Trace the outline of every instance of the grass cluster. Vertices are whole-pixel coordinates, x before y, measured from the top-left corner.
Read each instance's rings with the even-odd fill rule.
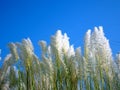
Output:
[[[101,28],[100,27],[98,31],[96,27],[94,31],[91,36],[90,31],[87,32],[85,37],[84,52],[82,53],[80,48],[76,48],[76,50],[74,50],[73,46],[71,46],[70,47],[68,38],[66,34],[62,35],[60,31],[59,31],[53,36],[52,36],[50,45],[47,45],[45,41],[40,41],[39,44],[41,47],[41,56],[39,59],[37,56],[34,52],[34,49],[30,39],[25,39],[20,43],[10,43],[9,46],[10,50],[10,54],[7,55],[1,68],[0,69],[0,90],[120,90],[120,56],[118,53],[116,60],[113,60],[111,53],[108,46],[108,41],[104,38],[104,35],[98,36],[96,35],[98,34],[102,34]]]

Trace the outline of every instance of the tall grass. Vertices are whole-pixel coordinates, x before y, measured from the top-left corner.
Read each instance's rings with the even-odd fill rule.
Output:
[[[113,60],[112,53],[109,44],[109,42],[104,35],[102,27],[97,28],[96,26],[91,34],[91,30],[88,30],[88,31],[85,36],[84,43],[84,49],[79,48],[78,46],[75,51],[73,45],[70,45],[69,40],[69,39],[66,33],[64,34],[63,35],[59,29],[56,33],[56,34],[51,37],[51,42],[49,45],[44,41],[43,40],[39,42],[39,44],[41,48],[41,55],[39,58],[34,52],[34,48],[30,39],[23,39],[22,42],[12,43],[9,44],[10,52],[6,57],[2,66],[0,70],[0,90],[120,90],[120,54],[117,54],[115,60]],[[81,51],[84,50],[84,52]]]

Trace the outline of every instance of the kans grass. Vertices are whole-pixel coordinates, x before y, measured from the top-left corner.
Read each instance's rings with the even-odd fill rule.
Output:
[[[84,40],[84,48],[81,49],[80,47],[76,48],[75,51],[73,45],[70,45],[69,40],[69,39],[66,33],[64,34],[63,35],[59,29],[56,33],[56,34],[51,37],[51,42],[49,45],[44,41],[43,40],[39,42],[41,49],[40,57],[39,57],[34,53],[34,49],[32,43],[30,39],[23,39],[22,42],[12,43],[8,44],[9,48],[10,48],[10,52],[6,57],[2,66],[0,69],[0,90],[120,90],[120,56],[119,52],[113,59],[109,42],[106,38],[103,32],[103,28],[101,27],[95,27],[93,32],[91,34],[91,30],[87,30]]]

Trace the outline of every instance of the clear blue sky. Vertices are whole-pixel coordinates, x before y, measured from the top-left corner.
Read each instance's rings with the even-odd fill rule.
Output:
[[[112,50],[114,54],[118,52],[120,49],[120,1],[118,0],[37,0],[39,1],[33,0],[27,0],[29,1],[21,0],[0,0],[0,47],[2,50],[2,56],[4,57],[7,52],[8,54],[8,49],[7,45],[9,42],[13,42],[20,41],[24,38],[30,37],[35,47],[35,52],[38,52],[39,50],[38,44],[38,40],[45,40],[49,42],[50,40],[50,36],[54,34],[56,30],[61,29],[63,33],[66,32],[70,38],[70,40],[71,44],[75,44],[75,46],[82,46],[83,44],[83,40],[85,33],[88,29],[93,29],[95,25],[96,26],[103,26],[106,37],[110,40]]]

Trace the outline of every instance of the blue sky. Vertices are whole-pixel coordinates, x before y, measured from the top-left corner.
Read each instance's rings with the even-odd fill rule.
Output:
[[[35,47],[35,52],[39,55],[37,52],[39,52],[38,41],[41,40],[45,40],[50,43],[50,36],[54,34],[58,29],[62,30],[63,33],[66,32],[70,38],[70,42],[76,46],[82,46],[85,33],[88,29],[93,29],[95,25],[96,26],[103,26],[106,37],[110,40],[111,47],[114,55],[116,53],[120,50],[120,1],[114,0],[37,0],[39,1],[33,0],[27,0],[29,1],[21,0],[0,0],[0,47],[2,50],[2,54],[3,58],[8,52],[8,48],[7,43],[12,42],[20,41],[24,38],[30,37]]]

